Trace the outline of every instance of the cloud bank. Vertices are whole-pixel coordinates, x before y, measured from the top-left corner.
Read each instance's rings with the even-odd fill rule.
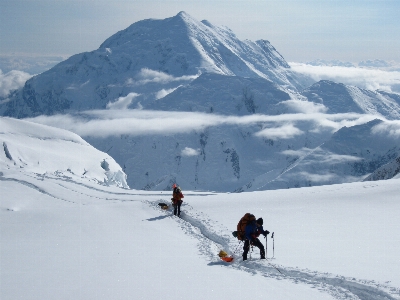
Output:
[[[395,138],[400,138],[400,121],[396,120],[394,121],[389,121],[383,122],[379,124],[374,126],[372,129],[372,133],[378,135],[387,134]]]
[[[278,127],[266,128],[256,133],[255,135],[259,137],[262,137],[273,140],[284,139],[289,139],[299,135],[302,135],[303,133],[300,129],[296,128],[293,124],[285,124],[285,125]]]
[[[344,114],[325,114],[321,113],[301,114],[303,113],[276,115],[272,116],[268,115],[228,116],[212,114],[189,112],[157,111],[134,109],[110,109],[89,111],[73,114],[46,116],[40,116],[26,120],[69,130],[83,137],[88,136],[99,137],[118,136],[122,134],[127,134],[132,136],[149,135],[167,135],[187,133],[204,130],[205,128],[224,125],[232,125],[240,127],[257,125],[260,129],[255,135],[260,138],[279,139],[286,139],[303,134],[301,127],[303,122],[310,122],[314,131],[325,130],[333,132],[344,126],[352,126],[365,123],[378,117],[371,115],[350,113]]]
[[[32,77],[33,76],[29,74],[22,71],[16,71],[14,70],[4,74],[0,69],[0,97],[6,97],[10,92],[10,91],[21,88],[25,83],[28,79]]]
[[[381,89],[390,92],[400,92],[400,72],[396,71],[389,72],[377,69],[370,69],[355,67],[331,66],[317,66],[301,63],[297,63],[291,62],[290,65],[293,71],[309,76],[316,81],[325,80],[330,80],[336,82],[359,87],[364,89],[373,90]]]
[[[289,111],[289,112],[298,113],[324,113],[328,111],[328,110],[323,104],[306,101],[296,100],[286,100],[288,101],[283,101],[278,104],[285,106]]]
[[[54,56],[32,55],[21,55],[23,54],[4,55],[0,54],[0,69],[5,73],[15,70],[22,71],[31,74],[38,74],[50,69],[52,67],[64,60],[69,56]]]

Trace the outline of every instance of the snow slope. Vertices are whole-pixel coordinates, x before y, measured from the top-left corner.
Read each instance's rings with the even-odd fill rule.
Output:
[[[103,185],[115,185],[120,187],[129,188],[126,182],[126,176],[115,160],[105,153],[101,152],[90,145],[77,135],[69,131],[16,119],[0,117],[0,142],[2,147],[0,153],[0,167],[2,172],[5,170],[15,170],[30,174],[39,178],[49,176],[51,176],[85,182],[88,181],[93,181]]]
[[[33,176],[23,170],[4,169],[0,175],[0,251],[1,274],[0,299],[205,299],[242,299],[250,296],[255,299],[400,299],[400,284],[398,252],[400,245],[398,216],[400,212],[398,180],[346,184],[308,188],[235,194],[189,192],[182,186],[185,194],[182,219],[172,216],[170,211],[160,210],[158,202],[169,203],[170,192],[149,192],[123,189],[54,176]],[[260,261],[258,251],[254,249],[248,262],[240,262],[241,247],[231,234],[241,216],[248,211],[264,219],[265,228],[275,233],[273,241],[268,235],[267,261]],[[221,248],[236,257],[232,264],[222,262],[217,255]]]
[[[393,178],[399,178],[400,168],[400,156],[399,156],[389,162],[376,170],[370,175],[366,178],[365,177],[364,181],[370,181],[385,180]]]
[[[178,88],[162,98],[146,105],[146,109],[160,110],[165,111],[191,111],[229,115],[249,115],[257,113],[272,114],[280,113],[278,104],[296,97],[286,91],[278,85],[270,81],[260,78],[248,78],[207,73],[200,76],[187,85]]]
[[[313,149],[305,148],[298,150],[290,150],[281,152],[292,158],[292,164],[284,170],[275,178],[268,180],[264,177],[257,178],[240,189],[243,191],[273,189],[291,188],[361,181],[365,178],[386,179],[393,178],[389,176],[384,178],[377,176],[370,176],[371,173],[378,172],[385,165],[393,160],[400,155],[400,150],[397,136],[392,136],[388,134],[382,134],[374,129],[378,126],[383,126],[386,122],[376,119],[364,124],[350,127],[343,127],[333,134],[331,138]]]
[[[371,114],[378,116],[382,116],[388,119],[400,119],[400,96],[395,93],[390,93],[382,91],[372,91],[363,89],[353,86],[346,85],[326,80],[321,80],[300,93],[310,101],[322,104],[327,107],[329,113],[338,113],[353,112]]]
[[[217,191],[234,191],[261,174],[269,173],[271,180],[275,178],[293,163],[294,158],[282,152],[290,149],[302,149],[306,147],[312,149],[322,144],[327,135],[331,135],[331,128],[320,127],[318,132],[311,132],[310,128],[318,128],[313,119],[299,120],[293,128],[289,126],[287,137],[280,139],[270,138],[262,134],[262,130],[274,129],[279,132],[284,132],[286,127],[278,123],[268,121],[268,116],[264,121],[260,118],[231,120],[227,115],[226,120],[221,116],[213,114],[202,115],[173,112],[162,113],[163,117],[146,120],[140,119],[142,114],[159,114],[161,112],[142,111],[135,113],[129,113],[129,120],[136,119],[139,126],[148,126],[173,127],[176,122],[182,130],[194,120],[200,122],[203,117],[207,123],[204,128],[195,128],[186,132],[161,133],[152,133],[136,135],[127,133],[106,138],[89,136],[85,138],[90,144],[114,157],[128,174],[128,185],[137,189],[158,190],[168,189],[173,181],[185,182],[185,186],[191,189]],[[121,127],[125,124],[121,119]],[[216,121],[216,125],[209,124]]]

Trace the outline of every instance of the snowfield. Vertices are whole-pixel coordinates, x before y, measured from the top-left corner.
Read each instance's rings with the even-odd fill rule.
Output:
[[[3,169],[0,178],[1,282],[0,299],[241,299],[250,296],[255,299],[400,299],[399,222],[400,204],[398,200],[399,179],[383,181],[235,194],[223,193],[202,193],[185,191],[182,219],[174,217],[170,210],[160,210],[158,202],[169,203],[170,192],[147,192],[100,185],[92,181],[76,181],[64,177],[35,175],[19,169]],[[264,218],[265,229],[275,233],[275,242],[268,236],[267,262],[259,260],[258,249],[253,251],[249,261],[241,262],[241,247],[231,234],[240,218],[247,211]],[[235,256],[233,263],[224,263],[216,255],[222,249]]]
[[[0,142],[3,146],[0,157],[0,299],[206,299],[242,299],[250,296],[255,299],[400,299],[399,222],[400,209],[399,194],[399,179],[281,190],[240,193],[221,193],[188,191],[182,186],[185,195],[181,218],[174,217],[170,208],[162,211],[158,203],[170,204],[171,191],[143,191],[128,189],[121,167],[108,155],[95,149],[78,136],[68,131],[14,119],[1,118]],[[260,260],[258,249],[252,252],[248,261],[242,262],[241,255],[243,246],[231,235],[241,217],[248,212],[264,218],[265,228],[271,232],[267,240],[267,260]],[[235,258],[232,263],[223,262],[217,255],[223,249]]]
[[[400,146],[400,94],[391,92],[390,86],[396,86],[396,74],[380,81],[385,90],[375,91],[325,80],[316,81],[305,70],[293,69],[267,40],[241,41],[227,28],[196,20],[183,11],[175,16],[162,20],[149,19],[137,22],[111,36],[96,50],[74,55],[49,70],[29,79],[23,87],[8,93],[22,84],[6,85],[0,93],[0,115],[30,119],[20,120],[0,116],[0,300],[35,300],[216,299],[270,299],[274,300],[377,299],[400,300],[400,200]],[[241,217],[248,212],[264,219],[264,228],[272,233],[261,242],[267,245],[267,260],[260,260],[258,248],[251,252],[249,260],[242,262],[242,244],[231,235]],[[172,183],[180,184],[185,196],[180,219],[172,214],[170,200]],[[217,255],[222,249],[235,258],[231,263],[224,262]],[[388,180],[360,182],[367,177]],[[159,203],[169,204],[168,210],[161,209]],[[19,74],[8,72],[6,77],[15,78]]]

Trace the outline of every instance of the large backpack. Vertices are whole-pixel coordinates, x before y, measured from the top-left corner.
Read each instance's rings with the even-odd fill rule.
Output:
[[[173,193],[173,198],[171,199],[174,203],[178,201],[182,201],[182,200],[184,197],[184,195],[183,195],[180,187],[178,186],[174,188]]]
[[[256,218],[253,214],[247,213],[240,219],[240,220],[238,224],[237,225],[237,232],[233,232],[233,235],[239,239],[237,240],[244,240],[245,238],[245,227],[251,222],[256,220]]]

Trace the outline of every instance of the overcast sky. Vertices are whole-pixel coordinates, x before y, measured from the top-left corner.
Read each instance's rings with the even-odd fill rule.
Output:
[[[304,62],[316,59],[336,59],[353,62],[369,59],[379,59],[400,61],[400,0],[394,0],[228,0],[192,0],[113,0],[0,0],[0,54],[69,55],[97,49],[103,41],[111,35],[137,21],[149,18],[161,19],[174,16],[181,11],[185,11],[193,17],[199,20],[205,19],[216,25],[225,25],[232,29],[240,39],[248,39],[252,40],[265,39],[269,40],[287,61]]]

